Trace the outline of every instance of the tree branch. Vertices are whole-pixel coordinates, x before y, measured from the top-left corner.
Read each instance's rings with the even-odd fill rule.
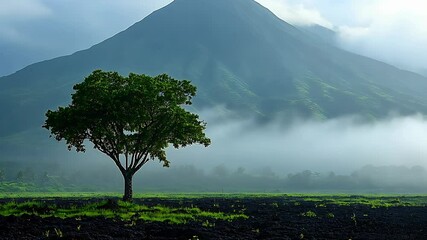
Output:
[[[148,162],[149,158],[149,154],[147,152],[146,155],[145,155],[143,160],[134,168],[134,171],[137,172],[144,164]]]
[[[128,162],[128,153],[127,151],[125,155],[126,169],[128,169],[128,165],[129,167]]]

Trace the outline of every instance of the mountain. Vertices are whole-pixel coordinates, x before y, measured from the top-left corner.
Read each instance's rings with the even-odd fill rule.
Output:
[[[165,72],[178,79],[190,79],[198,88],[198,95],[194,100],[196,110],[219,105],[237,116],[265,119],[298,116],[322,119],[356,113],[371,118],[381,118],[394,111],[404,114],[427,111],[427,78],[417,74],[401,70],[381,62],[341,50],[319,35],[328,37],[328,33],[302,30],[282,21],[267,9],[252,0],[176,0],[167,6],[153,13],[122,32],[88,49],[69,55],[31,65],[11,75],[0,78],[0,109],[4,114],[0,115],[0,138],[38,129],[43,124],[45,111],[69,103],[72,86],[96,69],[118,71],[123,74],[134,72],[155,75]]]
[[[308,25],[298,26],[298,29],[310,35],[311,35],[312,38],[316,38],[318,40],[322,40],[327,43],[331,45],[336,46],[337,44],[337,40],[338,36],[337,32],[334,31],[325,27],[315,24],[313,25]]]

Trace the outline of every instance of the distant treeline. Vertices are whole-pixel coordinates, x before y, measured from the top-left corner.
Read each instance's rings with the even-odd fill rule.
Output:
[[[335,174],[334,172],[320,173],[308,170],[283,176],[278,176],[269,168],[260,169],[257,174],[246,171],[243,167],[232,170],[220,165],[208,171],[201,170],[191,165],[173,167],[169,169],[163,169],[142,171],[135,177],[134,184],[135,191],[144,192],[255,192],[336,192],[387,193],[427,193],[427,172],[423,167],[417,166],[412,167],[394,166],[366,166],[348,175]],[[10,170],[0,169],[0,191],[122,191],[122,179],[118,172],[100,170],[96,171],[92,170],[50,173],[46,172],[36,172],[28,168],[21,170]]]

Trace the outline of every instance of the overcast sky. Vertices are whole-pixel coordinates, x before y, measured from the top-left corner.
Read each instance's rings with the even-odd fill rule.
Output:
[[[231,122],[223,127],[214,126],[208,130],[214,141],[209,149],[192,148],[174,153],[177,158],[182,158],[182,162],[190,156],[204,160],[206,165],[211,162],[227,164],[231,159],[236,167],[257,162],[274,166],[280,171],[296,172],[306,169],[344,171],[350,171],[371,163],[378,165],[420,165],[427,168],[427,150],[421,145],[426,142],[427,120],[419,116],[390,119],[375,124],[357,125],[350,119],[331,120],[323,123],[311,122],[303,122],[288,129],[279,129],[274,125],[251,131],[242,131],[246,129],[252,129],[250,123]],[[89,47],[125,29],[146,16],[153,11],[168,4],[171,0],[0,0],[0,76],[10,74],[32,63],[69,54]],[[319,24],[338,32],[339,42],[344,48],[394,64],[404,68],[427,72],[427,1],[421,0],[257,0],[284,20],[297,25]],[[256,150],[258,146],[269,150],[266,154]],[[239,148],[245,155],[237,155]]]
[[[70,54],[79,50],[85,49],[125,29],[134,23],[140,20],[153,11],[168,4],[171,0],[64,0],[0,0],[0,76],[9,74],[24,67],[29,64],[59,56]],[[344,48],[391,63],[403,68],[427,72],[427,2],[423,0],[305,0],[256,0],[283,19],[293,24],[303,25],[316,23],[332,29],[339,33],[339,42]]]

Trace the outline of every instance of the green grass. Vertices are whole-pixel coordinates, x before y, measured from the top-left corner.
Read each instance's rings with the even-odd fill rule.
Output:
[[[240,199],[249,198],[276,198],[280,200],[288,201],[298,206],[301,201],[310,202],[314,202],[317,206],[336,205],[344,206],[357,205],[367,205],[373,207],[411,206],[427,206],[427,195],[419,194],[405,194],[401,195],[391,194],[362,194],[358,195],[350,194],[320,194],[312,193],[308,194],[294,193],[287,194],[279,193],[192,193],[138,193],[134,194],[134,199],[165,199],[172,200],[189,199],[212,198]],[[18,192],[12,193],[0,192],[0,199],[32,199],[37,200],[61,198],[73,199],[75,198],[83,200],[97,198],[121,198],[123,193],[93,192]]]
[[[233,198],[237,199],[242,198],[281,198],[293,201],[328,202],[333,204],[344,205],[359,204],[370,205],[377,204],[384,205],[388,204],[395,205],[400,205],[409,204],[412,206],[427,206],[427,194],[342,194],[308,193],[228,193],[204,192],[202,193],[134,193],[133,197],[136,199],[143,198],[153,198],[174,200],[185,199],[212,198]],[[121,198],[124,194],[115,192],[0,192],[0,199],[28,198],[41,199],[64,198],[77,198],[81,199],[100,198]]]
[[[20,216],[25,214],[43,217],[54,217],[63,219],[68,218],[95,217],[99,217],[119,219],[126,221],[144,220],[148,221],[167,222],[173,224],[184,224],[193,221],[204,222],[209,221],[213,222],[218,220],[229,221],[233,221],[237,219],[245,219],[249,217],[241,213],[237,214],[232,214],[220,212],[216,212],[204,211],[197,207],[184,207],[176,208],[159,205],[155,206],[149,206],[120,201],[113,204],[106,200],[94,203],[90,203],[80,206],[73,205],[67,206],[58,206],[41,201],[34,200],[20,203],[13,201],[0,204],[0,215],[7,216]]]
[[[300,196],[304,201],[313,202],[325,205],[338,205],[342,206],[359,205],[365,205],[369,206],[373,208],[384,207],[411,206],[427,206],[427,195],[386,195],[382,194],[380,195],[320,195],[316,196],[314,195]]]
[[[311,203],[309,209],[302,209],[299,215],[303,217],[318,218],[325,217],[331,219],[335,217],[333,213],[318,215],[317,213],[323,208],[331,206],[349,206],[362,205],[374,208],[403,207],[427,207],[427,195],[391,195],[383,194],[379,195],[373,194],[356,195],[344,194],[290,194],[268,193],[241,193],[237,194],[217,193],[170,193],[144,193],[134,194],[135,203],[102,199],[119,199],[123,195],[119,193],[71,193],[65,192],[55,193],[51,192],[19,193],[4,193],[0,194],[0,216],[20,216],[25,214],[43,217],[68,218],[80,219],[86,217],[98,217],[116,219],[127,221],[132,225],[138,220],[157,222],[166,222],[172,224],[185,224],[191,222],[197,222],[206,227],[214,227],[217,221],[234,221],[238,219],[247,219],[244,204],[240,206],[240,202],[256,199],[269,199],[264,204],[276,209],[287,204],[296,208],[301,208],[304,203]],[[215,202],[215,198],[220,199],[231,199],[235,202],[231,205],[232,212],[220,212],[221,206]],[[193,200],[201,199],[208,198],[207,202],[212,200],[212,208],[205,210],[193,204]],[[169,201],[175,201],[179,205],[167,206]],[[165,205],[154,205],[159,200],[160,204],[165,200]],[[58,198],[65,201],[56,201]],[[65,205],[58,206],[54,203]],[[353,220],[356,224],[355,215]]]

